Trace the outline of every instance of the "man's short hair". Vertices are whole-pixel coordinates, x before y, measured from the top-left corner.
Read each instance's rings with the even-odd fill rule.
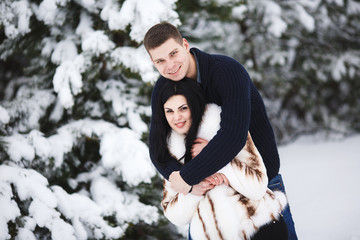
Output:
[[[182,37],[179,31],[176,27],[171,24],[166,22],[162,22],[162,23],[157,24],[150,28],[145,35],[144,40],[144,45],[147,51],[149,52],[149,50],[153,49],[160,46],[161,45],[169,39],[172,38],[180,44],[182,44]]]

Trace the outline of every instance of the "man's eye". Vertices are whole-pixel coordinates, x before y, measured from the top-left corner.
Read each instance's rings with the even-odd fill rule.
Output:
[[[156,64],[162,63],[164,61],[162,60],[158,60],[157,59]]]
[[[172,53],[171,51],[171,56],[174,56],[177,52],[178,51],[173,51]]]

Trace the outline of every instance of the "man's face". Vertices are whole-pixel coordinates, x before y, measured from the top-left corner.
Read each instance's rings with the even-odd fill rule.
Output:
[[[156,48],[149,50],[149,53],[153,63],[161,75],[164,77],[174,81],[178,81],[182,79],[188,75],[190,67],[190,48],[188,42],[184,39],[181,45],[172,38],[170,38],[160,46]]]

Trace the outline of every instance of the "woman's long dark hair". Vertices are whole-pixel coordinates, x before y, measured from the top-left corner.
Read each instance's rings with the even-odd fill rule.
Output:
[[[168,123],[165,116],[164,107],[165,102],[171,97],[177,95],[181,95],[185,97],[188,103],[191,113],[192,120],[192,124],[190,127],[185,139],[185,143],[186,151],[184,156],[185,158],[185,163],[189,162],[192,159],[191,154],[191,148],[193,143],[196,138],[200,122],[201,122],[205,107],[205,98],[202,90],[194,80],[185,77],[182,81],[166,81],[159,90],[159,96],[157,100],[156,109],[154,119],[159,125],[159,138],[155,140],[157,141],[155,153],[155,158],[158,163],[165,166],[168,160],[169,152],[167,146],[167,141],[171,128]]]

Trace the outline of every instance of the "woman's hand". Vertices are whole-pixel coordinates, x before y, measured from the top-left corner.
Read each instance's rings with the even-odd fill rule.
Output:
[[[216,173],[206,178],[205,180],[209,181],[210,183],[216,186],[220,185],[224,183],[225,185],[229,186],[229,181],[226,176],[222,173]]]
[[[193,185],[193,188],[191,192],[192,194],[200,196],[204,195],[207,191],[211,190],[215,187],[224,183],[225,184],[228,186],[229,185],[229,181],[226,176],[222,173],[216,173],[212,175],[203,180],[198,184],[197,185]]]
[[[193,187],[191,193],[198,196],[202,196],[203,195],[207,192],[215,187],[212,183],[205,179],[206,180],[202,180],[199,184],[193,185]]]
[[[191,149],[192,158],[196,157],[208,143],[208,141],[204,139],[200,138],[199,138],[195,139],[195,140]]]
[[[189,191],[191,187],[191,186],[186,183],[181,176],[179,171],[175,171],[170,174],[169,179],[171,188],[175,191],[183,194],[186,195]]]

